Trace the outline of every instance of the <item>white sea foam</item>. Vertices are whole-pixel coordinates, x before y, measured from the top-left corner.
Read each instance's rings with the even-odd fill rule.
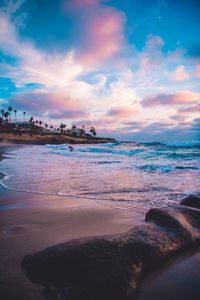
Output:
[[[140,211],[152,206],[160,206],[167,203],[172,203],[189,193],[200,192],[199,184],[200,180],[200,150],[198,146],[200,142],[194,141],[190,142],[172,142],[160,143],[156,142],[130,143],[111,143],[99,145],[74,145],[74,151],[70,152],[67,145],[57,145],[35,146],[21,148],[12,152],[12,158],[4,160],[0,162],[0,169],[4,172],[5,176],[1,181],[1,185],[7,188],[17,191],[23,191],[29,193],[36,193],[61,197],[85,198],[100,203],[120,209]]]

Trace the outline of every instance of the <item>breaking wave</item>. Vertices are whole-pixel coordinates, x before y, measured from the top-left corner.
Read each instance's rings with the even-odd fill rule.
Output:
[[[167,142],[113,143],[94,145],[74,145],[74,149],[71,153],[67,145],[26,146],[18,149],[12,152],[12,159],[6,159],[0,162],[0,169],[8,175],[2,179],[1,183],[6,187],[14,190],[38,193],[63,197],[86,198],[97,202],[104,205],[120,209],[142,212],[153,206],[157,206],[178,201],[182,197],[190,193],[200,192],[199,182],[200,182],[200,141],[193,141],[191,142]]]

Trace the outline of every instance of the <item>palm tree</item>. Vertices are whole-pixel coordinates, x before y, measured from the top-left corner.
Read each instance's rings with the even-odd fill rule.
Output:
[[[2,119],[3,119],[5,111],[3,110],[5,109],[1,109]]]
[[[47,132],[48,125],[46,122],[45,125],[46,130]]]
[[[14,109],[10,106],[9,105],[8,110],[10,118],[10,122],[11,120],[11,111]]]
[[[42,121],[39,121],[39,125],[41,126],[42,125]]]
[[[61,122],[60,127],[61,132],[62,134],[65,127],[66,129],[66,125],[62,123]]]
[[[33,118],[32,116],[29,120],[30,123],[33,123]]]
[[[37,119],[36,121],[35,121],[37,125],[39,122]]]
[[[92,136],[96,136],[96,131],[94,127],[92,126],[90,130],[90,134],[91,133],[94,135]]]
[[[50,124],[50,129],[53,130],[53,126],[51,125]]]
[[[4,112],[4,116],[6,120],[7,123],[8,121],[9,112],[7,111],[8,112]]]
[[[17,120],[16,116],[17,110],[16,109],[14,110],[15,116],[15,123]]]
[[[83,124],[82,127],[80,131],[80,135],[83,136],[85,135],[85,126]]]
[[[24,121],[25,123],[25,118],[26,112],[23,112],[24,117]]]

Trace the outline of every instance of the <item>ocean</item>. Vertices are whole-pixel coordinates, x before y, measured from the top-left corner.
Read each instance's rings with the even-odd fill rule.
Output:
[[[176,203],[182,198],[187,195],[200,193],[200,141],[188,142],[159,142],[123,143],[119,142],[103,144],[87,145],[74,145],[74,149],[71,153],[67,145],[30,145],[18,148],[7,155],[8,159],[0,161],[0,171],[6,174],[1,183],[4,187],[15,190],[23,191],[30,193],[52,194],[61,197],[65,196],[82,199],[88,199],[103,205],[140,214],[145,212],[150,208]]]

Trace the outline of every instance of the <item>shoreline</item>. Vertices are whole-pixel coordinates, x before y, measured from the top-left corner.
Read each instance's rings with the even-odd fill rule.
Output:
[[[53,195],[45,195],[9,190],[0,185],[0,193],[2,196],[0,202],[1,207],[4,206],[0,211],[0,242],[2,246],[0,250],[1,261],[0,266],[0,288],[3,298],[7,300],[43,300],[48,299],[43,294],[43,288],[37,285],[32,284],[21,268],[21,261],[26,255],[39,251],[44,248],[74,239],[97,237],[104,235],[117,234],[125,232],[134,227],[135,221],[131,216],[131,212],[121,211],[99,205],[93,201],[82,199],[72,199],[69,197],[61,197]],[[171,260],[162,268],[145,279],[141,284],[141,290],[137,300],[157,300],[161,298],[164,300],[188,299],[187,289],[195,289],[192,300],[198,300],[200,293],[197,283],[200,276],[199,273],[195,273],[195,268],[200,267],[200,252],[197,248],[193,254],[191,251],[183,253],[181,265],[179,256]],[[0,143],[0,152],[3,158],[6,159],[6,153],[11,153],[12,149],[23,146],[14,144],[4,143],[4,145]],[[188,287],[185,281],[190,276],[192,276]],[[182,274],[181,270],[189,271],[189,275]],[[170,287],[169,299],[167,293],[169,292],[168,287]],[[178,279],[181,273],[182,281]],[[183,282],[184,286],[180,289]],[[197,298],[193,297],[197,294]]]
[[[42,295],[41,287],[32,284],[25,275],[21,267],[21,261],[25,255],[49,246],[59,243],[78,238],[99,236],[107,234],[114,234],[127,231],[133,226],[133,220],[130,213],[102,206],[92,201],[81,199],[72,199],[68,197],[51,196],[10,190],[0,186],[0,206],[4,209],[0,209],[0,241],[1,245],[0,254],[0,289],[3,299],[10,300],[41,300],[48,299]],[[4,159],[6,159],[6,152],[10,152],[15,148],[15,144],[0,144],[0,149]]]
[[[54,134],[38,135],[28,134],[26,133],[19,135],[11,133],[0,133],[0,143],[5,141],[10,142],[17,144],[32,144],[36,145],[55,144],[62,144],[66,143],[75,144],[96,144],[100,143],[117,142],[116,140],[112,138],[94,137],[79,137],[63,135]]]
[[[4,160],[2,159],[7,159],[6,155],[8,150],[8,153],[12,153],[12,149],[13,151],[16,150],[18,148],[23,146],[24,145],[20,145],[20,146],[11,141],[0,141],[0,161]],[[10,189],[6,187],[5,187],[2,182],[3,179],[7,176],[9,176],[1,170],[0,171],[0,186],[6,188],[8,190]]]

